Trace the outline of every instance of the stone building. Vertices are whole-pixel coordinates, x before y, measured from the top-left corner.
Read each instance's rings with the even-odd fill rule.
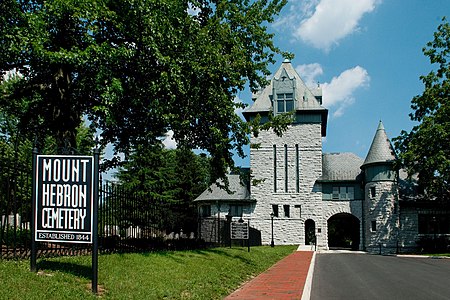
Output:
[[[244,117],[250,121],[259,115],[263,123],[272,115],[293,111],[293,122],[281,137],[270,130],[251,137],[250,158],[250,178],[244,183],[239,175],[229,175],[231,193],[219,191],[215,185],[196,199],[201,217],[200,226],[202,237],[210,241],[217,241],[218,225],[224,228],[230,219],[240,218],[251,222],[251,227],[257,234],[261,244],[275,243],[282,244],[315,245],[318,249],[343,248],[385,253],[416,248],[418,239],[432,233],[450,233],[448,211],[438,216],[443,225],[438,228],[428,224],[432,220],[431,214],[436,215],[436,210],[426,205],[422,208],[417,206],[417,199],[413,200],[414,184],[399,176],[399,172],[394,169],[395,154],[381,121],[376,129],[372,144],[365,160],[352,153],[322,153],[322,140],[326,135],[328,110],[322,106],[321,88],[309,89],[289,61],[285,60],[274,75],[269,85],[253,96],[253,105],[244,111]],[[250,180],[258,184],[248,185]]]

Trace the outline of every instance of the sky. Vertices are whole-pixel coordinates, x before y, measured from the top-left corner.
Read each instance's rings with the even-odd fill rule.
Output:
[[[320,84],[323,91],[323,106],[329,110],[328,119],[327,134],[323,141],[323,152],[352,152],[364,159],[368,151],[380,120],[382,121],[389,138],[397,137],[402,130],[409,131],[414,124],[409,117],[411,102],[413,97],[422,93],[424,88],[419,76],[428,74],[434,67],[421,51],[432,38],[444,16],[450,17],[450,0],[290,0],[273,23],[268,26],[268,30],[275,34],[274,41],[278,47],[295,55],[291,63],[306,83],[312,85]],[[251,104],[251,92],[245,89],[236,96],[245,103]],[[250,166],[249,157],[242,159],[235,156],[236,166]],[[279,68],[283,60],[280,56],[276,64],[270,67],[272,74]]]

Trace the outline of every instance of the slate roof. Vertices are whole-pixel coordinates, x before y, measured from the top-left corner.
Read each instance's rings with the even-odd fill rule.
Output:
[[[358,180],[361,173],[361,169],[360,168],[363,163],[363,159],[352,153],[327,153],[322,155],[322,175],[319,179],[319,181],[353,181]]]
[[[395,153],[388,137],[385,131],[382,121],[380,121],[375,135],[370,148],[367,156],[364,162],[363,166],[376,163],[389,163],[393,162],[396,158]]]
[[[273,79],[279,80],[282,74],[286,74],[291,79],[295,78],[296,82],[295,92],[296,106],[296,110],[309,110],[314,111],[321,110],[327,112],[327,109],[321,106],[319,102],[314,96],[322,96],[322,93],[320,89],[313,89],[314,93],[308,88],[294,68],[289,60],[285,60],[280,67],[275,73]],[[270,84],[252,96],[254,102],[252,106],[244,110],[244,115],[253,113],[268,112],[272,110],[272,103],[270,97],[273,91],[273,82],[271,79]]]
[[[227,177],[229,181],[229,190],[233,193],[228,193],[225,189],[220,187],[216,184],[212,184],[209,189],[206,189],[201,195],[197,197],[194,201],[207,201],[211,202],[213,201],[236,202],[251,202],[250,192],[246,184],[241,181],[240,175],[230,174]],[[223,180],[219,180],[219,184],[223,184]]]

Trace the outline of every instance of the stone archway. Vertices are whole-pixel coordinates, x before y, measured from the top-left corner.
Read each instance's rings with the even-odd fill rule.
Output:
[[[309,219],[305,221],[305,245],[313,245],[316,243],[315,228],[315,224],[314,220],[310,219]]]
[[[330,217],[327,222],[328,232],[328,247],[331,249],[345,249],[358,250],[360,243],[360,223],[359,219],[351,214],[347,213],[339,213]]]

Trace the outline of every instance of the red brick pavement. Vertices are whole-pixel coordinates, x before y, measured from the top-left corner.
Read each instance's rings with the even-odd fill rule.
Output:
[[[310,264],[313,254],[311,251],[298,251],[281,260],[266,271],[253,279],[224,299],[227,300],[261,300],[274,299],[278,300],[297,299],[301,299]]]

